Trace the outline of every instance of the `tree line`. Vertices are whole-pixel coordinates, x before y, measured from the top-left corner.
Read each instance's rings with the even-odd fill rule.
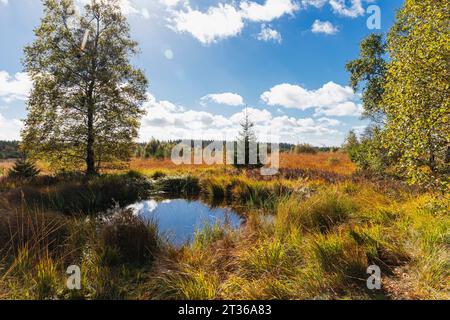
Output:
[[[1,141],[0,139],[0,159],[14,159],[19,158],[23,155],[19,149],[19,142],[17,141]]]

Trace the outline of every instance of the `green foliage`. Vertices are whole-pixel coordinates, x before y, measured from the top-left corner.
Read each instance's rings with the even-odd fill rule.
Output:
[[[228,192],[227,187],[224,181],[213,179],[209,179],[202,181],[202,189],[204,193],[208,196],[210,201],[213,202],[218,202],[223,201],[226,197]]]
[[[398,14],[397,20],[388,35],[387,44],[384,43],[381,35],[372,35],[362,41],[360,57],[346,65],[351,74],[351,85],[356,91],[363,82],[363,100],[364,114],[379,124],[371,135],[347,150],[351,158],[363,169],[375,172],[396,171],[398,175],[408,179],[410,183],[447,191],[450,184],[450,81],[448,76],[450,72],[450,31],[448,24],[450,17],[450,4],[445,1],[428,1],[407,0]],[[385,53],[389,53],[390,59],[387,63],[383,57]]]
[[[137,137],[140,118],[143,114],[142,105],[146,98],[147,81],[142,71],[134,68],[129,61],[138,51],[136,42],[130,39],[129,26],[119,7],[119,1],[115,0],[99,3],[93,2],[87,5],[80,11],[74,9],[74,0],[45,0],[44,5],[44,16],[35,31],[36,38],[25,50],[24,66],[34,84],[28,104],[28,114],[22,134],[23,148],[31,158],[45,159],[50,162],[53,168],[78,168],[85,163],[87,174],[95,174],[104,162],[119,160],[127,160],[132,153],[134,145],[133,140]],[[86,45],[82,47],[83,38],[87,31],[89,35]]]
[[[16,178],[33,178],[39,175],[40,171],[38,168],[36,168],[35,164],[26,159],[20,159],[16,160],[13,167],[9,170],[8,175],[9,177]]]
[[[364,85],[362,92],[362,98],[364,111],[362,115],[376,122],[382,122],[384,115],[384,109],[382,105],[382,100],[385,89],[384,89],[387,65],[384,56],[386,52],[386,46],[383,39],[383,35],[377,34],[371,34],[360,43],[360,53],[358,59],[352,61],[347,64],[346,68],[351,74],[351,86],[357,92],[362,82]]]
[[[165,177],[168,175],[165,172],[158,170],[153,173],[152,172],[151,178],[157,180]]]
[[[349,134],[344,145],[344,148],[347,152],[351,160],[357,164],[360,170],[366,173],[379,174],[386,174],[386,172],[395,162],[397,155],[389,154],[389,150],[382,145],[382,130],[377,127],[368,127],[359,140],[356,135],[352,130]]]
[[[152,138],[150,142],[146,145],[145,145],[143,153],[143,157],[147,158],[151,158],[160,159],[170,158],[172,150],[176,143],[172,142],[166,142],[158,140]]]
[[[450,107],[450,29],[448,23],[450,19],[450,2],[446,1],[423,0],[407,0],[397,15],[397,20],[388,37],[388,49],[391,59],[389,63],[387,81],[385,87],[386,93],[383,98],[383,103],[386,107],[387,119],[385,131],[384,143],[391,153],[400,152],[397,169],[413,183],[420,183],[425,185],[444,188],[450,184]]]

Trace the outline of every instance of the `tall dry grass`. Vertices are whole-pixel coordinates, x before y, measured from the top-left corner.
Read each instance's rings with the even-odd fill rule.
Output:
[[[426,299],[449,298],[450,285],[450,199],[438,195],[414,192],[388,184],[379,185],[363,179],[351,179],[346,160],[339,153],[312,155],[284,155],[285,167],[292,166],[292,176],[281,175],[264,180],[253,172],[225,167],[184,168],[165,166],[164,162],[142,161],[130,172],[112,173],[86,184],[74,177],[39,177],[36,181],[23,183],[15,181],[3,191],[0,206],[0,246],[3,250],[0,265],[0,298],[51,299],[346,299],[396,299],[419,298]],[[226,226],[208,225],[197,231],[192,243],[176,248],[160,239],[155,224],[140,220],[126,212],[116,210],[117,215],[105,220],[78,215],[84,211],[95,214],[99,209],[110,208],[118,201],[123,205],[146,195],[140,191],[165,192],[183,197],[201,196],[204,201],[239,207],[247,222],[240,230],[233,230]],[[82,270],[82,291],[68,291],[65,285],[67,264],[78,264]],[[383,279],[382,290],[374,292],[366,288],[366,267],[373,263],[381,267]],[[304,170],[319,170],[327,175],[345,179],[327,179],[296,176]],[[10,198],[11,194],[19,195],[17,199]],[[73,213],[65,216],[60,212]]]

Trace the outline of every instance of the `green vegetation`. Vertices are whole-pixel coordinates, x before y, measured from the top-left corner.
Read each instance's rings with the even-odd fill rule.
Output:
[[[348,150],[351,157],[362,169],[382,173],[394,173],[406,179],[412,184],[420,184],[426,187],[439,189],[446,193],[450,183],[450,101],[449,59],[450,55],[450,30],[448,26],[450,4],[445,1],[428,1],[406,0],[402,9],[398,12],[396,21],[385,41],[382,35],[371,35],[362,41],[359,59],[347,63],[347,68],[351,73],[351,85],[356,90],[362,84],[364,116],[373,120],[372,128],[356,143],[352,134]],[[389,55],[388,61],[383,57]]]
[[[251,119],[251,114],[248,113],[248,107],[245,110],[244,118],[240,121],[241,130],[238,135],[234,150],[234,165],[238,168],[257,168],[262,166],[263,164],[262,154],[260,152],[260,148],[261,148],[254,130],[254,124]]]
[[[37,176],[40,172],[41,171],[37,168],[36,168],[35,164],[31,162],[26,159],[20,159],[16,160],[13,167],[9,170],[8,175],[9,177],[16,178],[33,178]]]
[[[448,75],[450,71],[450,30],[448,26],[450,15],[450,3],[446,1],[417,1],[407,0],[398,14],[397,21],[388,36],[388,51],[392,60],[388,66],[388,74],[385,86],[386,93],[383,97],[387,118],[384,143],[391,153],[396,153],[399,149],[398,167],[411,182],[427,184],[434,187],[445,188],[450,185],[450,82]]]
[[[146,144],[137,144],[135,152],[135,156],[141,158],[152,158],[160,160],[170,158],[173,147],[179,142],[177,141],[161,141],[153,138]]]
[[[138,52],[138,44],[130,38],[129,26],[116,1],[87,4],[81,15],[74,7],[73,0],[62,1],[46,0],[44,4],[44,16],[35,31],[36,38],[33,43],[25,48],[24,68],[33,81],[33,88],[28,104],[28,114],[22,134],[22,147],[29,157],[49,161],[53,168],[75,169],[85,165],[87,175],[96,175],[104,162],[129,160],[132,153],[143,113],[142,105],[146,99],[147,81],[142,71],[133,67],[129,60]],[[83,42],[84,34],[88,35],[87,41]]]

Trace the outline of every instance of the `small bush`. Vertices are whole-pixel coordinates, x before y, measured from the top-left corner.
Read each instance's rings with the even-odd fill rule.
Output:
[[[138,171],[134,170],[130,170],[126,173],[126,177],[127,177],[131,179],[143,179],[144,177],[145,176]]]
[[[13,166],[9,171],[8,176],[12,178],[16,178],[23,179],[33,178],[39,175],[40,171],[38,168],[36,168],[35,164],[25,159],[19,159],[17,160],[16,160]]]
[[[241,204],[251,207],[270,209],[273,209],[274,205],[275,197],[275,193],[278,189],[273,189],[271,184],[265,182],[253,181],[240,180],[235,183],[232,190],[233,199]]]

